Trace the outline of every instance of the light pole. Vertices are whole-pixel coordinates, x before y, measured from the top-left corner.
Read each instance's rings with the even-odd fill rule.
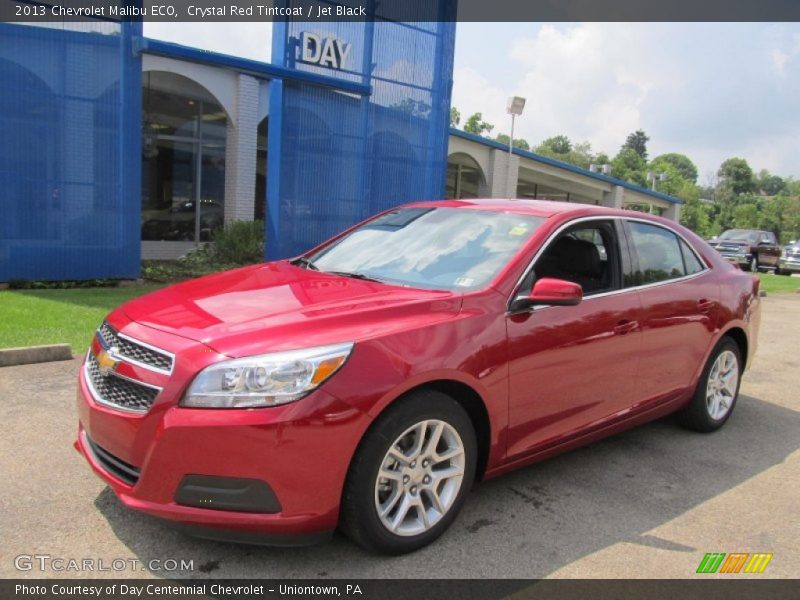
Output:
[[[656,185],[656,181],[664,181],[668,178],[666,173],[657,173],[650,171],[647,175],[650,181],[652,190],[657,192]],[[651,202],[649,207],[650,209],[649,211],[651,215],[653,212],[653,206]]]
[[[511,163],[513,154],[514,129],[516,116],[521,116],[527,99],[517,96],[513,96],[508,99],[507,108],[507,113],[511,115],[511,134],[509,140],[509,144],[507,168],[507,194],[509,198],[516,197],[516,192],[512,193]]]

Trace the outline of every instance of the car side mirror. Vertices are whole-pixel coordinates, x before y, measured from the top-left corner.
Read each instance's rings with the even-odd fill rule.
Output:
[[[545,305],[550,306],[573,306],[579,304],[582,300],[583,294],[582,287],[574,282],[553,278],[544,277],[536,281],[529,295],[520,295],[511,303],[510,310],[515,312],[535,306]]]

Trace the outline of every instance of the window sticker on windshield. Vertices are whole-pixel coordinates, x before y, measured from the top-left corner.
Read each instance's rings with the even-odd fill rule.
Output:
[[[455,285],[461,287],[470,287],[474,282],[474,278],[468,277],[460,277],[455,281]]]
[[[509,229],[509,235],[518,236],[524,235],[528,230],[528,224],[519,224]]]

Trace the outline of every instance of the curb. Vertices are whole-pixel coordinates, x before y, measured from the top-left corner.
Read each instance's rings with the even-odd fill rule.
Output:
[[[61,361],[70,360],[73,358],[70,344],[54,344],[26,347],[0,349],[0,367],[55,361]]]

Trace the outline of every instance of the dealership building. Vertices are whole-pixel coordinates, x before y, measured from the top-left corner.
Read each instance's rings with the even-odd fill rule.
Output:
[[[229,221],[262,219],[266,222],[267,258],[294,256],[338,231],[382,209],[415,199],[491,197],[540,198],[643,210],[678,219],[681,200],[591,171],[506,145],[449,127],[455,22],[304,23],[288,21],[273,24],[272,62],[255,61],[144,38],[139,24],[99,22],[40,27],[0,24],[0,121],[4,134],[0,143],[0,193],[5,214],[0,226],[0,280],[137,277],[141,259],[175,259],[211,237],[211,231]]]

